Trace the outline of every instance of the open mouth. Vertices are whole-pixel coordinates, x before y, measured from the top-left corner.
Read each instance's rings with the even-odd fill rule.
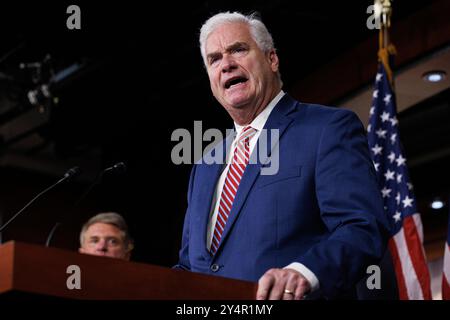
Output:
[[[225,88],[228,89],[233,86],[238,84],[247,82],[248,80],[247,78],[243,77],[235,77],[230,79],[225,82]]]

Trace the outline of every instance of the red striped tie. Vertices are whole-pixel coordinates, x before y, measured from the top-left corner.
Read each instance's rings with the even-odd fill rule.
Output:
[[[226,176],[222,192],[220,198],[220,203],[215,226],[210,250],[211,254],[215,254],[218,248],[235,197],[238,189],[239,184],[249,160],[249,142],[256,132],[257,130],[247,125],[243,130],[238,140],[233,157],[233,158]]]

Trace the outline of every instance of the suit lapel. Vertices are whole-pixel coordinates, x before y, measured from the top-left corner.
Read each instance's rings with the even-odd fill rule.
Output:
[[[259,159],[256,145],[252,153],[251,158],[252,159],[245,170],[237,191],[222,237],[218,251],[215,253],[219,252],[222,245],[225,241],[241,211],[242,207],[246,200],[256,179],[260,175],[261,166],[267,163],[273,150],[278,147],[278,141],[269,151],[267,157],[265,154]],[[286,94],[279,102],[272,111],[264,127],[268,133],[268,140],[270,143],[270,129],[279,129],[279,140],[292,120],[294,119],[288,116],[295,109],[297,102],[291,98]]]

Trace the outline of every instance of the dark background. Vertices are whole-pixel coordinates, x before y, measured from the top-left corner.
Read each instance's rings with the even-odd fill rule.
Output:
[[[48,119],[38,126],[33,125],[33,120],[23,122],[30,129],[10,140],[0,135],[0,211],[4,222],[23,206],[36,194],[55,181],[70,167],[79,165],[84,173],[74,181],[60,186],[35,203],[2,234],[2,242],[12,239],[43,244],[54,222],[63,219],[64,223],[53,238],[52,246],[77,250],[78,232],[83,222],[97,212],[112,210],[125,215],[136,243],[133,260],[169,266],[175,263],[180,244],[190,165],[173,165],[170,152],[177,142],[171,142],[171,133],[178,128],[185,128],[192,132],[195,119],[203,121],[203,129],[216,128],[223,130],[232,126],[232,121],[212,97],[198,47],[198,33],[202,23],[211,15],[223,10],[258,11],[273,35],[280,59],[284,90],[292,94],[296,83],[341,53],[377,33],[366,28],[367,8],[371,1],[280,1],[218,1],[154,2],[130,1],[118,3],[92,1],[60,2],[3,2],[0,9],[0,126],[12,126],[13,120],[33,108],[26,94],[75,63],[82,65],[78,71],[54,87],[53,98],[40,100]],[[431,100],[409,109],[399,117],[407,157],[425,153],[430,141],[439,147],[448,146],[449,95],[447,90]],[[419,197],[425,200],[438,194],[448,194],[448,156],[410,170]],[[108,174],[76,208],[74,204],[100,170],[117,162],[124,161],[129,169],[125,174]],[[433,2],[399,1],[394,2],[394,20],[400,20],[414,14]],[[67,6],[75,3],[81,7],[81,30],[66,29]],[[434,214],[424,217],[425,227],[433,230],[445,224],[446,216]],[[40,80],[32,82],[37,69],[20,67],[21,63],[42,62],[48,54],[50,59],[42,63]],[[433,127],[429,138],[423,133]],[[433,106],[434,113],[422,113]],[[372,56],[376,61],[376,52],[369,52]]]

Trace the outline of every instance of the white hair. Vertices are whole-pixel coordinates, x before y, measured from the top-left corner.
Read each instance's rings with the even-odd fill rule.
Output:
[[[203,60],[206,66],[206,49],[205,47],[208,36],[218,27],[227,23],[246,23],[249,27],[251,36],[261,50],[266,53],[273,49],[275,49],[274,46],[273,38],[264,24],[258,17],[257,12],[249,15],[244,15],[238,12],[222,12],[211,17],[205,22],[201,28],[199,40],[201,53]]]

